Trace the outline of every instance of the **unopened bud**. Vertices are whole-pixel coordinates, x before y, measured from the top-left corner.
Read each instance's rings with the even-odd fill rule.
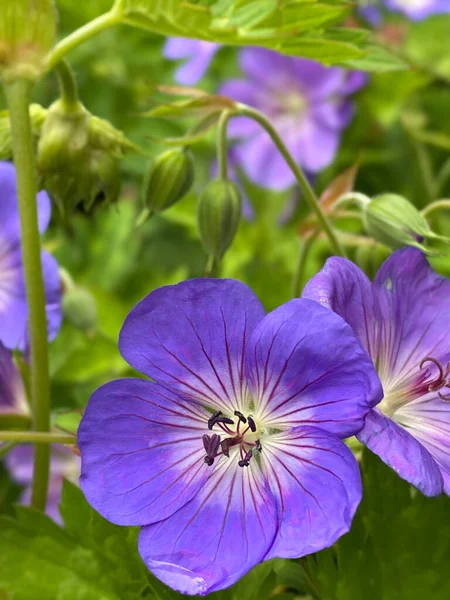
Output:
[[[232,181],[219,178],[208,183],[200,197],[197,210],[197,218],[199,231],[202,244],[208,255],[213,258],[219,260],[230,246],[235,236],[240,221],[242,209],[242,201],[239,189]]]
[[[149,165],[144,179],[143,198],[145,207],[138,220],[138,224],[143,223],[150,215],[158,213],[168,208],[183,198],[189,191],[193,184],[195,174],[194,167],[194,160],[190,149],[171,149],[159,155]]]
[[[76,328],[85,331],[94,331],[97,323],[97,312],[95,299],[90,292],[83,288],[79,287],[74,287],[66,292],[63,297],[62,307],[65,318]]]
[[[404,197],[394,194],[385,194],[372,198],[363,208],[363,220],[366,231],[373,239],[393,249],[408,245],[417,247],[427,254],[434,253],[425,246],[426,242],[441,240],[449,244],[450,239],[434,233],[423,215]]]
[[[1,0],[0,5],[0,72],[4,79],[10,81],[16,78],[23,78],[36,79],[45,69],[45,56],[54,44],[56,28],[56,16],[53,0]]]

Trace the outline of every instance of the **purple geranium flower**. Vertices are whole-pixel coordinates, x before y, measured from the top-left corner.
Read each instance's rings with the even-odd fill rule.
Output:
[[[329,165],[335,156],[340,141],[341,133],[351,120],[353,108],[347,97],[365,85],[366,76],[359,72],[349,72],[339,68],[328,68],[312,60],[284,56],[272,51],[260,48],[246,48],[240,52],[240,63],[246,79],[226,82],[220,89],[218,93],[261,110],[277,129],[295,160],[308,172],[315,173]],[[295,183],[295,178],[268,134],[252,119],[240,118],[230,121],[230,134],[242,139],[235,150],[240,164],[250,179],[265,187],[281,190],[289,187]]]
[[[22,380],[13,360],[11,353],[0,343],[0,415],[5,414],[28,415],[29,410],[24,387]]]
[[[401,12],[412,20],[422,20],[432,15],[437,14],[450,13],[450,0],[384,0],[386,7],[392,11],[396,11]]]
[[[22,263],[20,233],[20,223],[17,196],[15,167],[10,163],[0,161],[0,340],[7,348],[23,350],[26,345],[28,312]],[[47,303],[49,338],[54,339],[60,327],[62,315],[61,308],[61,287],[57,263],[51,255],[43,250],[42,261]],[[42,190],[37,196],[37,201],[40,233],[44,232],[48,225],[51,213],[51,206],[50,201],[46,193]]]
[[[423,254],[418,249],[406,248],[397,251],[384,263],[372,284],[360,269],[346,259],[330,258],[322,270],[305,288],[304,297],[317,300],[343,317],[353,328],[375,364],[384,389],[384,397],[381,403],[369,413],[363,430],[358,434],[358,438],[400,475],[427,495],[432,496],[444,492],[450,495],[450,375],[450,281],[433,272]]]
[[[212,59],[219,48],[220,44],[204,41],[195,40],[183,38],[168,38],[163,51],[165,57],[172,60],[187,59],[184,65],[177,69],[175,76],[176,81],[183,85],[194,85],[203,77],[207,70]]]
[[[124,379],[107,383],[92,395],[77,434],[82,457],[81,486],[89,502],[106,518],[120,525],[142,525],[138,549],[151,571],[164,582],[182,593],[203,595],[232,585],[258,562],[275,557],[298,557],[327,547],[348,530],[362,493],[356,460],[340,439],[360,430],[368,409],[381,399],[381,388],[372,363],[348,325],[338,316],[314,302],[295,298],[266,316],[261,303],[247,286],[235,280],[199,279],[157,289],[131,311],[121,331],[119,347],[128,363],[154,380]]]

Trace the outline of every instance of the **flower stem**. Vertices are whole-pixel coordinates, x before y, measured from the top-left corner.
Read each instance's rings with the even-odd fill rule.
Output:
[[[225,180],[228,178],[228,169],[227,146],[227,128],[228,122],[233,115],[232,112],[225,110],[221,115],[218,123],[217,136],[217,154],[219,177]]]
[[[72,108],[77,106],[79,100],[77,86],[72,68],[66,60],[62,60],[55,65],[55,69],[58,75],[61,98],[69,111]]]
[[[46,312],[41,259],[41,250],[36,197],[37,191],[34,148],[29,113],[29,105],[32,83],[26,80],[16,80],[5,84],[6,99],[10,112],[13,151],[17,180],[18,199],[21,227],[21,243],[27,301],[29,313],[29,334],[31,353],[31,395],[34,432],[48,432],[50,425],[50,388]],[[46,504],[49,472],[50,449],[48,445],[35,446],[32,497],[32,505],[39,509],[44,509]]]
[[[321,227],[326,234],[333,250],[338,255],[345,256],[345,251],[338,238],[332,226],[322,211],[318,200],[306,177],[291,155],[288,149],[282,139],[266,117],[258,111],[245,105],[239,105],[238,111],[234,114],[251,118],[260,124],[268,133],[294,174],[306,200],[312,210],[315,214]]]
[[[53,69],[63,58],[67,53],[88,39],[99,33],[120,23],[122,16],[122,8],[120,2],[116,2],[115,6],[109,12],[102,15],[91,21],[75,31],[59,42],[50,53],[47,58],[47,65],[48,69]]]
[[[318,230],[304,241],[300,240],[300,247],[296,266],[293,280],[292,297],[295,298],[299,297],[302,291],[302,286],[304,271],[305,266],[313,243],[318,236],[319,232]]]
[[[0,442],[23,443],[33,443],[38,444],[43,447],[53,443],[75,445],[77,440],[75,435],[68,435],[53,433],[49,433],[29,431],[0,431]]]
[[[421,213],[424,217],[428,217],[434,212],[444,209],[450,210],[450,199],[442,199],[431,203],[424,208]]]

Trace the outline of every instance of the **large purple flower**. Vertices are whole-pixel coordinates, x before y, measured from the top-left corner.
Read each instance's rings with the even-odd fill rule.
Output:
[[[194,85],[203,77],[207,70],[212,59],[220,47],[220,44],[209,42],[176,37],[167,39],[163,52],[165,57],[172,60],[186,59],[186,62],[176,71],[175,76],[176,81],[183,85]]]
[[[26,347],[28,314],[21,252],[20,225],[17,196],[15,167],[10,163],[0,161],[0,342],[10,349],[18,349],[22,350]],[[43,250],[42,255],[42,261],[47,304],[47,311],[49,338],[54,339],[61,325],[61,287],[57,263],[51,255]],[[40,233],[44,232],[48,225],[51,213],[51,206],[49,198],[45,192],[41,192],[37,195],[37,199]]]
[[[365,75],[359,72],[349,72],[339,68],[328,68],[312,60],[284,56],[272,51],[260,48],[246,48],[240,52],[240,65],[247,79],[226,82],[220,89],[218,93],[261,110],[277,129],[296,161],[309,173],[316,173],[330,164],[338,148],[342,131],[350,122],[353,110],[348,96],[358,90],[366,81]],[[282,190],[294,184],[295,178],[271,139],[254,120],[239,118],[230,122],[230,134],[241,139],[236,151],[240,164],[250,179],[265,187]]]
[[[0,343],[0,415],[10,414],[15,415],[27,415],[29,412],[25,391],[22,380],[13,360],[11,353]]]
[[[332,312],[309,300],[294,299],[266,316],[261,304],[249,288],[236,280],[200,279],[155,290],[132,310],[121,331],[119,346],[128,363],[154,380],[126,379],[110,382],[96,391],[89,402],[77,435],[82,457],[81,486],[89,502],[106,518],[120,525],[142,525],[138,549],[152,572],[167,584],[183,593],[201,595],[230,586],[258,562],[275,557],[298,557],[328,546],[348,530],[361,496],[359,471],[353,455],[339,439],[353,434],[362,427],[366,412],[381,399],[381,388],[372,363],[347,324]]]
[[[381,403],[368,414],[365,426],[357,437],[405,479],[427,495],[437,495],[443,491],[450,495],[450,383],[450,280],[437,275],[430,267],[423,254],[418,249],[406,248],[397,251],[384,263],[372,284],[360,269],[348,260],[340,258],[330,258],[321,272],[310,281],[304,292],[304,297],[316,300],[335,311],[350,324],[373,360],[384,389],[384,397]]]

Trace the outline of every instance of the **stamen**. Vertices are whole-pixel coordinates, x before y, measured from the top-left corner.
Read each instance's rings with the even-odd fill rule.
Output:
[[[256,432],[256,425],[252,417],[248,416],[247,418],[248,424],[250,428],[253,433]]]
[[[260,440],[258,440],[260,439],[256,440],[256,450],[261,453],[262,451],[262,446]]]
[[[421,362],[419,366],[422,370],[424,363],[430,362],[436,366],[439,372],[439,375],[436,380],[432,381],[428,386],[428,391],[433,392],[438,391],[439,398],[445,401],[450,401],[450,395],[446,396],[439,392],[442,389],[446,387],[450,387],[450,381],[448,378],[450,374],[450,362],[447,363],[445,371],[443,367],[440,362],[436,359],[432,357],[425,357]]]
[[[243,459],[238,462],[238,465],[241,467],[247,467],[249,466],[249,462],[253,455],[253,450],[249,450],[245,455]]]
[[[202,436],[203,444],[205,449],[206,455],[204,458],[204,462],[209,466],[213,465],[218,450],[221,443],[220,436],[214,433],[212,436],[205,434]]]
[[[217,418],[221,416],[222,414],[222,412],[220,411],[216,411],[208,420],[208,429],[211,430],[216,422]]]
[[[240,411],[235,410],[234,413],[234,415],[238,417],[240,422],[243,422],[241,423],[245,424],[247,423],[247,419],[244,416]]]
[[[234,425],[234,421],[231,419],[227,417],[217,417],[215,421],[215,423],[221,423],[225,424]]]

